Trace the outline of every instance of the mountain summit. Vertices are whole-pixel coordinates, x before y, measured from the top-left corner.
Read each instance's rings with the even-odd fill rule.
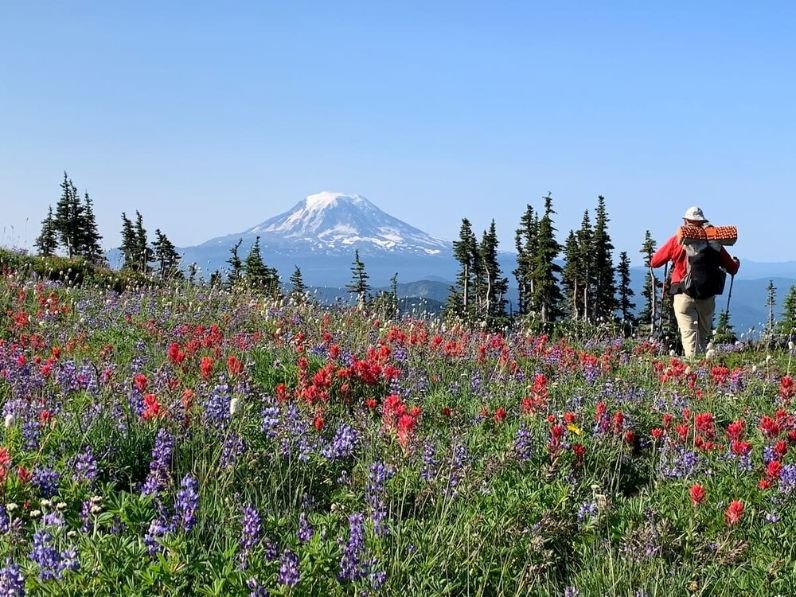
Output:
[[[241,237],[245,242],[259,236],[263,245],[278,250],[286,250],[292,253],[305,252],[316,254],[345,254],[350,256],[356,248],[364,255],[384,254],[439,255],[450,249],[450,243],[436,239],[422,231],[384,212],[363,196],[328,192],[322,192],[308,196],[288,211],[273,217],[241,233],[218,238],[207,241],[203,246],[231,245]]]

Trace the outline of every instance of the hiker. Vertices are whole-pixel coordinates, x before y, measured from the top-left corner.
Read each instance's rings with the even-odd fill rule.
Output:
[[[649,265],[655,269],[671,261],[673,265],[669,292],[673,295],[673,305],[681,337],[685,357],[690,357],[705,352],[712,333],[715,304],[715,294],[722,294],[725,272],[734,276],[741,265],[737,257],[731,257],[723,245],[713,242],[702,241],[689,245],[678,232],[666,241],[652,257]],[[687,209],[683,217],[684,226],[706,229],[710,226],[701,208],[695,206]],[[691,271],[689,276],[689,252],[691,256]]]

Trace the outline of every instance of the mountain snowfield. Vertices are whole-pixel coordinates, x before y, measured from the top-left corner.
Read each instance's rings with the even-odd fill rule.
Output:
[[[261,245],[277,249],[290,248],[290,252],[307,251],[314,253],[353,255],[353,250],[358,249],[363,256],[384,253],[437,256],[449,251],[452,244],[434,238],[422,231],[384,212],[364,196],[329,192],[321,192],[306,197],[291,209],[242,232],[213,239],[199,246],[231,246],[239,239],[250,242],[259,235]]]

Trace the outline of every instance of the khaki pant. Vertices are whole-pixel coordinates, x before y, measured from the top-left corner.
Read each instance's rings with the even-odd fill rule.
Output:
[[[682,293],[673,296],[673,306],[680,332],[685,357],[691,357],[697,354],[704,353],[712,335],[713,320],[715,309],[715,297],[704,299],[694,299]]]

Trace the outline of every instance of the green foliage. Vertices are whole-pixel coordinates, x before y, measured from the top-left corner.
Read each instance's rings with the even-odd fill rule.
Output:
[[[346,286],[346,290],[351,294],[356,296],[357,305],[360,309],[364,308],[369,304],[371,299],[370,294],[370,287],[368,282],[369,276],[366,271],[364,263],[360,259],[358,250],[356,250],[354,260],[351,269],[352,275],[352,279]]]

